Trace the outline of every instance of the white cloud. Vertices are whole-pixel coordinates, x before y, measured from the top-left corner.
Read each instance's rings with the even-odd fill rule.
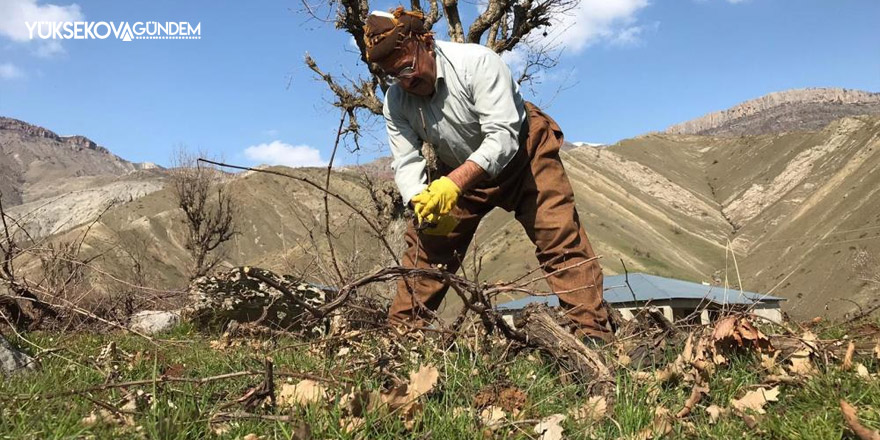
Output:
[[[38,4],[36,0],[1,0],[0,5],[0,34],[16,42],[24,43],[30,41],[30,33],[25,23],[29,22],[48,21],[56,22],[61,21],[81,21],[85,19],[80,6],[74,3],[66,6],[51,4]],[[37,44],[36,55],[46,57],[63,52],[63,49],[58,41],[46,40],[40,40]]]
[[[0,63],[0,78],[5,80],[14,79],[24,78],[24,72],[18,67],[11,63]]]
[[[269,143],[265,143],[248,147],[244,151],[245,156],[250,160],[270,165],[282,165],[292,167],[317,166],[322,166],[326,165],[326,161],[322,160],[320,156],[320,152],[316,149],[307,145],[291,145],[278,140]]]
[[[576,9],[562,16],[549,30],[550,35],[569,52],[576,53],[591,45],[601,41],[632,44],[638,40],[639,36],[643,31],[642,27],[636,24],[637,20],[636,16],[638,12],[649,5],[648,0],[581,0]]]
[[[34,52],[34,54],[40,57],[45,58],[49,58],[55,55],[60,54],[65,52],[61,45],[60,41],[54,40],[43,40],[38,43],[37,49]]]
[[[501,55],[502,58],[507,64],[515,76],[520,72],[521,72],[527,60],[527,50],[521,45],[517,45],[512,50],[503,52]]]
[[[643,40],[643,36],[648,32],[655,31],[659,28],[660,22],[654,22],[653,24],[649,25],[630,26],[621,30],[611,38],[610,43],[616,46],[634,46],[639,45]]]

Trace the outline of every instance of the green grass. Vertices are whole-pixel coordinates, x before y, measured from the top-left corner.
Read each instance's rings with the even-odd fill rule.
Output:
[[[135,336],[123,334],[68,334],[33,333],[26,336],[40,347],[64,349],[43,357],[40,371],[16,375],[0,383],[0,438],[19,439],[88,438],[149,438],[154,439],[240,438],[253,433],[265,438],[290,438],[297,425],[308,426],[314,438],[431,438],[470,439],[482,437],[484,428],[474,416],[479,410],[459,411],[473,406],[475,394],[488,385],[503,383],[521,389],[528,397],[517,420],[534,420],[557,413],[567,413],[587,400],[583,386],[561,378],[556,364],[534,352],[522,351],[503,359],[504,344],[495,344],[476,351],[461,347],[444,352],[433,348],[433,344],[403,339],[397,348],[378,334],[359,341],[347,356],[337,357],[338,345],[313,348],[299,340],[285,339],[248,344],[219,351],[209,345],[214,336],[199,334],[183,325],[166,335],[158,346]],[[769,404],[757,430],[748,428],[740,418],[731,414],[712,425],[704,408],[712,404],[724,407],[764,378],[753,355],[733,356],[730,365],[720,367],[709,380],[710,392],[687,418],[674,424],[669,438],[826,439],[855,438],[845,427],[837,404],[842,397],[860,409],[859,417],[868,428],[880,429],[880,379],[866,381],[833,365],[820,367],[820,374],[797,386],[782,385],[779,401]],[[153,403],[138,409],[134,416],[135,426],[86,425],[81,421],[97,407],[96,401],[119,406],[127,391],[115,389],[51,398],[39,397],[101,385],[107,379],[94,362],[99,353],[111,340],[130,357],[121,362],[115,382],[156,378],[169,368],[180,376],[196,378],[246,370],[261,370],[266,356],[271,356],[278,372],[306,372],[335,380],[338,385],[327,385],[331,396],[324,402],[294,409],[256,409],[257,413],[294,415],[295,423],[254,420],[229,422],[224,433],[215,435],[208,421],[220,409],[220,405],[235,400],[262,380],[261,376],[241,377],[198,385],[187,383],[162,383],[130,388],[152,395]],[[579,423],[568,418],[563,422],[566,438],[630,438],[651,424],[658,404],[676,413],[690,394],[690,385],[683,383],[652,384],[632,379],[628,370],[618,370],[617,403],[603,422],[596,424]],[[403,379],[420,364],[434,364],[440,371],[439,384],[423,399],[424,408],[411,431],[396,414],[367,413],[365,427],[349,434],[338,423],[344,412],[339,398],[352,388],[378,390],[388,384],[391,373]],[[533,423],[515,423],[493,432],[497,438],[534,438]],[[871,372],[877,373],[877,362],[861,359]],[[33,354],[36,350],[19,340],[9,339]],[[226,411],[244,409],[235,405]]]

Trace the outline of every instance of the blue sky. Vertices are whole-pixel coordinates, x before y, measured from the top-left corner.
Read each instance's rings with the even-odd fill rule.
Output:
[[[127,160],[167,164],[175,147],[182,145],[239,163],[277,162],[307,165],[319,164],[329,159],[339,115],[329,104],[331,95],[302,63],[308,51],[327,72],[355,75],[363,72],[348,36],[327,24],[306,18],[300,1],[221,2],[211,1],[76,1],[0,0],[0,114],[43,126],[61,134],[84,134]],[[551,32],[563,49],[559,66],[543,75],[541,85],[524,91],[525,98],[543,105],[562,127],[568,140],[609,143],[652,131],[774,91],[807,87],[843,87],[880,92],[880,2],[873,0],[654,0],[587,0]],[[98,40],[30,41],[24,20],[114,21],[187,21],[201,24],[201,40]],[[342,153],[341,163],[361,163],[388,153],[381,121],[373,119],[360,153]],[[463,15],[474,16],[477,2],[461,2]],[[372,5],[384,9],[396,4],[383,0]],[[507,58],[517,67],[516,55]]]

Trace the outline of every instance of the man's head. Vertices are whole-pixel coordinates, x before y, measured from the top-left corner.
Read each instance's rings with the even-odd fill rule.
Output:
[[[388,77],[393,82],[398,82],[405,91],[420,96],[431,96],[434,92],[436,77],[436,65],[434,57],[433,35],[426,27],[422,13],[405,11],[401,6],[392,13],[376,12],[371,13],[364,26],[368,60],[376,64]]]

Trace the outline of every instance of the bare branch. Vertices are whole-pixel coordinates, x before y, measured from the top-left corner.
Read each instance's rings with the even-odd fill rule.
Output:
[[[448,35],[451,41],[460,43],[464,43],[464,33],[458,9],[458,0],[443,0],[443,6],[448,26]]]
[[[437,0],[429,0],[429,10],[425,17],[425,24],[428,29],[432,29],[433,25],[438,21],[439,17],[439,9]]]
[[[237,213],[237,207],[229,192],[221,185],[213,185],[213,181],[220,171],[201,167],[192,155],[181,149],[173,160],[175,167],[171,176],[172,189],[178,206],[185,214],[187,226],[186,247],[193,259],[190,271],[190,280],[205,275],[210,271],[222,260],[223,255],[217,249],[238,233],[234,219]],[[216,201],[212,201],[212,189],[216,191]]]
[[[343,132],[342,128],[347,114],[343,110],[337,130],[336,138],[327,168],[324,190],[323,203],[324,205],[325,233],[331,255],[331,261],[338,277],[339,286],[343,284],[345,279],[340,268],[333,243],[333,238],[330,229],[330,218],[329,199],[330,180],[333,163],[335,158],[341,136]]]
[[[476,44],[480,43],[483,35],[486,31],[494,26],[497,28],[497,24],[504,16],[506,12],[512,5],[514,0],[490,0],[485,10],[474,20],[469,29],[467,38],[467,42]],[[491,49],[493,45],[487,44]]]

